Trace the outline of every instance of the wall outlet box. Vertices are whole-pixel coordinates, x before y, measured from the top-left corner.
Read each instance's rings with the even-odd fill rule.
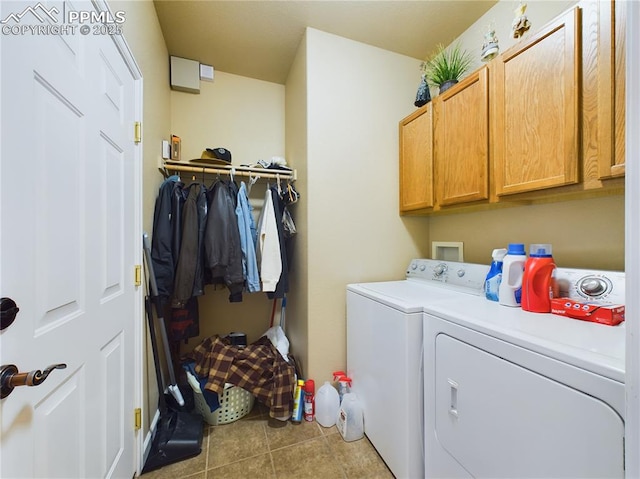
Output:
[[[200,64],[198,61],[172,56],[170,56],[170,79],[171,89],[186,92],[200,94]]]
[[[463,242],[440,242],[434,241],[432,244],[432,259],[436,259],[440,260],[449,261],[463,262]]]
[[[163,139],[162,144],[162,158],[165,159],[171,159],[171,149],[169,141]]]
[[[200,64],[200,80],[212,82],[214,81],[214,70],[213,66],[210,65]]]

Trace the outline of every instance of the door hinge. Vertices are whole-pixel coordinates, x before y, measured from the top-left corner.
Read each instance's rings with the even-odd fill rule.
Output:
[[[135,265],[134,276],[134,285],[137,286],[141,286],[142,282],[142,276],[141,265]]]
[[[141,142],[141,122],[137,121],[134,124],[134,141],[136,144]]]
[[[141,415],[141,408],[136,408],[134,411],[134,418],[135,426],[135,430],[137,430],[141,429],[141,420],[142,422]]]

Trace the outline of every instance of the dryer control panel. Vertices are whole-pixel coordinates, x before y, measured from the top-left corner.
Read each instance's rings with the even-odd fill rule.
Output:
[[[593,302],[605,304],[625,304],[625,272],[589,270],[562,268],[556,269],[556,281],[559,287],[559,292],[561,297],[568,297],[577,301],[586,302]]]

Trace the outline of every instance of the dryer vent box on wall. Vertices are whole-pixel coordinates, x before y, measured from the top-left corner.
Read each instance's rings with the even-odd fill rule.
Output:
[[[170,71],[171,89],[186,92],[200,94],[200,64],[198,61],[172,56],[170,56]]]

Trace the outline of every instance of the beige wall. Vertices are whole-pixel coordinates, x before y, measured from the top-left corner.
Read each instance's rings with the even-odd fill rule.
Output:
[[[555,260],[560,267],[592,268],[624,270],[624,196],[620,196],[529,206],[525,206],[482,212],[430,218],[430,238],[434,241],[464,241],[465,262],[490,263],[492,248],[505,247],[508,242],[537,243],[552,243]],[[487,25],[494,23],[502,52],[517,42],[511,36],[511,23],[517,3],[505,0],[496,5],[465,32],[459,39],[465,49],[479,54],[483,36]],[[530,34],[576,3],[575,1],[529,1],[526,13],[532,24]]]
[[[182,161],[200,157],[204,148],[226,147],[232,154],[232,163],[236,165],[256,163],[260,159],[268,159],[274,156],[284,156],[284,107],[285,89],[284,85],[252,79],[223,72],[216,71],[213,82],[200,81],[200,95],[175,91],[171,92],[171,131],[182,138]]]
[[[292,165],[296,168],[298,178],[296,186],[302,197],[295,207],[295,218],[298,231],[296,239],[290,279],[291,291],[287,300],[286,333],[291,345],[291,352],[305,373],[309,352],[308,343],[309,331],[308,320],[309,283],[308,276],[309,272],[308,263],[309,254],[308,243],[309,217],[308,174],[307,151],[307,75],[306,34],[300,44],[286,82],[285,122],[286,140],[286,151]]]
[[[307,172],[305,198],[307,211],[308,289],[308,353],[306,373],[320,383],[331,378],[331,371],[346,368],[346,320],[345,309],[346,285],[352,282],[371,281],[403,277],[405,267],[411,258],[425,255],[428,242],[428,221],[423,218],[401,218],[398,213],[398,121],[415,109],[413,104],[419,80],[420,61],[312,29],[307,29],[306,44]]]
[[[506,247],[509,242],[525,243],[528,251],[528,245],[534,243],[551,243],[556,264],[562,267],[624,270],[624,195],[603,198],[534,205],[448,216],[430,218],[430,238],[435,241],[463,241],[465,261],[487,264],[491,261],[491,253],[494,248]]]
[[[153,4],[151,0],[141,1],[108,1],[112,11],[125,10],[124,35],[143,76],[143,227],[150,233],[157,190],[162,178],[157,168],[161,160],[161,141],[168,138],[170,134],[170,91],[168,83],[168,54]],[[147,381],[145,391],[142,431],[145,435],[149,429],[151,416],[157,409],[158,394],[150,345],[148,348],[146,373]],[[143,317],[139,321],[146,321]]]

